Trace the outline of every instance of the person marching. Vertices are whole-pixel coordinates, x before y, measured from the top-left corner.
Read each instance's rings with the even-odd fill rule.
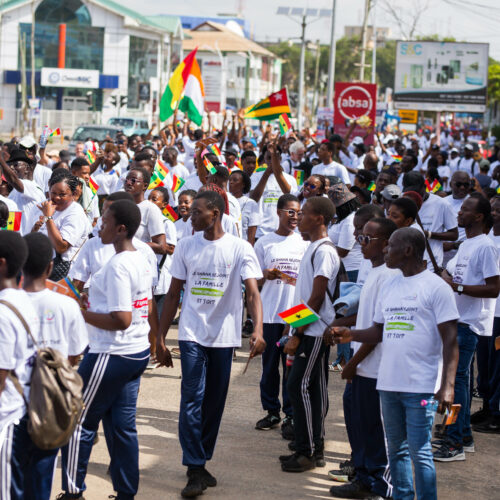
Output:
[[[223,231],[221,221],[226,207],[223,198],[215,191],[204,191],[197,195],[191,207],[191,221],[195,234],[178,242],[170,270],[172,281],[166,297],[157,338],[157,359],[161,366],[171,366],[170,352],[165,345],[165,339],[176,313],[182,289],[185,284],[185,290],[180,318],[178,335],[181,359],[182,378],[179,423],[179,438],[183,453],[183,465],[187,466],[188,483],[181,493],[185,498],[200,496],[208,486],[215,487],[218,481],[204,468],[206,463],[213,455],[228,389],[234,348],[241,346],[241,325],[242,309],[241,280],[246,286],[248,308],[254,321],[255,329],[250,342],[250,357],[261,354],[266,346],[262,332],[262,305],[257,284],[262,275],[258,261],[253,249],[249,243]]]

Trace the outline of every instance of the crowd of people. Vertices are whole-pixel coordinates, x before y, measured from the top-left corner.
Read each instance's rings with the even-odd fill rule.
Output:
[[[346,381],[342,407],[352,457],[327,474],[334,482],[329,493],[338,498],[437,499],[435,462],[462,461],[475,450],[473,431],[500,435],[500,351],[495,341],[500,335],[500,268],[500,146],[495,145],[489,159],[484,159],[465,131],[445,131],[437,135],[426,129],[411,136],[400,132],[351,137],[354,127],[343,137],[328,129],[323,141],[308,129],[281,134],[271,124],[252,129],[239,116],[205,132],[188,121],[177,121],[154,133],[80,142],[74,151],[48,151],[29,135],[1,144],[0,228],[0,256],[0,427],[1,499],[49,499],[59,449],[39,450],[30,437],[26,404],[37,346],[56,348],[77,369],[83,381],[83,411],[69,443],[61,448],[62,486],[58,499],[83,498],[87,468],[101,422],[110,458],[109,472],[118,500],[129,500],[137,494],[140,476],[138,435],[135,420],[141,376],[149,366],[173,366],[172,357],[179,357],[182,371],[179,436],[188,481],[180,495],[194,498],[218,482],[205,466],[213,456],[228,392],[234,351],[249,337],[250,358],[262,355],[260,393],[263,415],[254,428],[263,431],[279,427],[291,453],[279,457],[282,471],[301,473],[324,465],[325,420],[328,410],[328,377],[339,376]],[[68,278],[78,292],[79,301],[56,293],[49,284]],[[168,348],[171,326],[178,325],[178,347]],[[482,409],[470,415],[472,397],[482,397]],[[451,415],[459,408],[455,421],[445,425],[435,413]],[[23,397],[14,387],[13,372],[24,389]],[[23,319],[29,324],[36,346],[25,330]],[[292,310],[287,322],[278,313]],[[21,319],[6,303],[21,311]]]

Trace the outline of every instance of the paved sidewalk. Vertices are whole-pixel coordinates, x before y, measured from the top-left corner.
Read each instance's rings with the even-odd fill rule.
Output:
[[[233,365],[231,384],[214,458],[206,468],[217,477],[218,487],[207,489],[201,499],[284,499],[331,498],[329,488],[333,483],[327,479],[327,471],[338,466],[338,462],[348,458],[349,448],[343,420],[342,403],[343,383],[339,374],[331,374],[329,386],[330,410],[327,419],[327,430],[325,443],[327,466],[300,474],[282,473],[278,459],[279,455],[288,453],[287,442],[282,439],[278,429],[265,432],[254,430],[255,422],[263,416],[259,395],[260,359],[251,360],[247,374],[242,375],[248,354],[248,341],[244,340],[244,347],[238,351]],[[141,478],[137,500],[179,499],[186,480],[185,469],[181,464],[181,450],[177,436],[178,414],[180,395],[180,361],[174,358],[174,368],[149,370],[143,376],[138,403],[137,424],[139,433]],[[475,500],[499,498],[500,485],[499,470],[500,436],[475,433],[476,454],[467,454],[467,461],[437,465],[439,500]],[[85,498],[89,500],[107,499],[113,492],[110,478],[106,473],[109,460],[102,431],[98,444],[94,446],[88,471]],[[60,469],[58,468],[53,488],[53,499],[60,491]],[[172,331],[167,342],[174,347],[176,331]],[[478,406],[478,402],[474,401],[473,412]]]

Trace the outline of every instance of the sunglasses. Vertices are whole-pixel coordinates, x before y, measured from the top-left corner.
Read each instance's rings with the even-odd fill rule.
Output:
[[[313,190],[319,187],[315,185],[307,182],[305,182],[304,185],[304,187],[306,187],[312,190]]]
[[[283,212],[286,212],[288,216],[292,217],[296,216],[298,217],[302,216],[303,212],[301,211],[296,211],[292,209],[284,210],[286,209],[279,209]]]
[[[458,188],[464,187],[465,188],[469,188],[471,185],[469,181],[468,183],[462,182],[455,182],[455,186]]]
[[[126,180],[126,182],[133,184],[141,182],[142,184],[143,180],[141,179],[132,177],[130,178],[127,177]]]
[[[372,237],[365,235],[358,235],[356,239],[357,239],[358,243],[362,245],[366,245],[370,244],[371,241],[383,239],[379,237]]]

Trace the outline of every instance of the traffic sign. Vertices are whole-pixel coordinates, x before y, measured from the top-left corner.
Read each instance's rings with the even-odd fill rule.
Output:
[[[402,110],[398,110],[399,117],[401,118],[401,122],[400,123],[412,124],[416,124],[418,119],[418,110],[404,110],[400,109]]]

